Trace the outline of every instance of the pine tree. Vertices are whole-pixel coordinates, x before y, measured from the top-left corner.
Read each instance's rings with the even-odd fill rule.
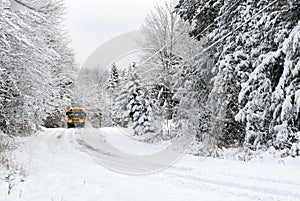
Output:
[[[154,132],[154,129],[152,125],[154,118],[152,108],[153,104],[152,103],[149,95],[144,87],[142,85],[134,62],[130,67],[127,73],[126,81],[122,87],[119,95],[116,100],[116,106],[117,108],[114,114],[114,120],[122,126],[127,126],[132,123],[132,126],[134,130],[136,135],[141,135],[150,132]]]
[[[257,32],[252,35],[258,35],[259,39],[259,44],[256,49],[252,47],[250,60],[252,60],[253,71],[248,75],[248,80],[243,83],[240,95],[240,102],[243,102],[244,106],[237,117],[246,120],[246,131],[245,146],[249,147],[253,149],[257,149],[273,145],[275,139],[274,126],[278,120],[274,112],[278,114],[279,105],[275,97],[277,96],[278,92],[274,92],[283,74],[284,68],[284,64],[286,59],[285,52],[282,51],[283,43],[293,28],[299,20],[299,17],[295,17],[295,12],[285,12],[287,9],[294,10],[291,8],[299,6],[299,2],[292,1],[288,4],[279,1],[271,5],[266,2],[259,4],[253,4],[252,7],[261,10],[266,7],[269,8],[256,17],[258,19],[253,23],[251,28]]]
[[[190,22],[194,24],[194,29],[189,33],[195,37],[199,39],[204,37],[208,34],[212,32],[217,28],[217,23],[216,19],[219,15],[220,10],[223,5],[223,1],[219,0],[205,0],[201,1],[195,0],[180,0],[176,7],[176,10],[179,15],[185,20]]]
[[[207,37],[209,41],[206,46],[208,55],[214,62],[216,66],[214,70],[215,76],[213,77],[214,85],[210,95],[209,107],[215,107],[212,114],[212,131],[220,142],[230,145],[236,140],[240,142],[245,141],[244,146],[256,149],[274,145],[281,148],[285,142],[289,148],[292,142],[296,142],[297,124],[292,123],[297,117],[297,113],[293,112],[288,114],[282,111],[296,111],[294,104],[297,89],[290,90],[286,80],[294,80],[289,75],[286,65],[288,58],[284,47],[288,46],[286,41],[293,29],[299,21],[299,2],[294,0],[268,2],[263,0],[251,1],[193,1],[181,0],[177,6],[177,11],[181,17],[190,22],[195,27],[191,34],[199,39]],[[288,68],[293,69],[295,63]],[[286,96],[287,90],[290,95]]]
[[[130,112],[129,115],[131,116],[133,123],[133,129],[135,130],[135,134],[138,135],[142,135],[151,132],[152,134],[155,130],[152,124],[154,120],[153,111],[153,105],[145,89],[141,89],[137,91],[137,96],[130,100],[129,105],[128,103],[127,108]]]
[[[300,21],[291,32],[288,38],[283,42],[282,50],[285,56],[284,63],[284,68],[278,84],[275,90],[272,95],[273,103],[271,107],[272,111],[274,111],[273,115],[274,119],[273,118],[271,125],[275,127],[270,131],[273,131],[275,136],[275,141],[274,145],[280,148],[291,147],[293,143],[299,143],[300,141],[299,130],[300,132],[300,122],[299,124],[300,116],[300,53]]]
[[[118,88],[120,80],[118,71],[117,67],[115,63],[113,63],[112,68],[111,66],[110,73],[108,82],[108,86],[109,90],[114,90]]]
[[[240,71],[247,67],[247,54],[242,50],[238,48],[243,38],[236,33],[230,34],[232,30],[239,29],[246,14],[244,12],[246,6],[245,3],[240,2],[228,1],[224,2],[215,0],[216,1],[204,1],[200,2],[192,1],[180,1],[177,7],[178,13],[185,19],[191,22],[195,20],[195,26],[191,34],[199,39],[207,37],[208,39],[206,46],[210,48],[206,53],[208,60],[215,61],[215,68],[213,69],[214,77],[212,78],[213,84],[213,88],[211,89],[208,103],[211,107],[201,107],[206,109],[205,115],[210,113],[211,128],[208,132],[223,145],[231,145],[237,141],[240,142],[243,140],[243,126],[235,120],[235,115],[239,112],[238,95],[240,90],[241,78]],[[199,74],[197,79],[201,80],[201,72]],[[241,27],[244,31],[246,29]]]
[[[245,136],[245,126],[236,120],[235,117],[239,111],[240,107],[238,100],[238,95],[241,89],[241,83],[245,81],[247,72],[251,70],[251,65],[249,61],[249,48],[246,46],[242,46],[242,44],[249,42],[249,38],[245,38],[244,33],[247,37],[249,27],[245,22],[251,15],[251,8],[249,12],[249,5],[245,2],[226,1],[222,6],[218,17],[216,18],[218,29],[214,30],[209,36],[213,41],[218,42],[217,46],[223,46],[218,51],[220,56],[216,57],[217,61],[214,71],[216,74],[213,79],[214,84],[210,96],[210,104],[214,106],[212,114],[212,128],[211,132],[214,133],[216,139],[223,145],[242,144]]]

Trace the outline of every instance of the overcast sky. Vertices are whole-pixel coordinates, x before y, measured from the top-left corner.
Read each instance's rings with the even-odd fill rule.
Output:
[[[121,34],[131,31],[138,30],[143,22],[146,15],[153,7],[155,4],[162,3],[164,0],[67,0],[67,8],[66,21],[65,21],[67,28],[71,36],[72,41],[71,45],[75,51],[77,63],[81,66],[90,54],[103,43],[112,38]]]

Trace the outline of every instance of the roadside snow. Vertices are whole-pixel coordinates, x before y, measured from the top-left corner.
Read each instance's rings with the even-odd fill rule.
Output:
[[[140,155],[147,155],[156,153],[164,149],[170,145],[170,142],[163,142],[159,144],[150,144],[135,140],[129,137],[131,135],[130,130],[126,129],[110,128],[104,128],[106,136],[107,141],[108,141],[115,147],[124,152],[129,154]],[[117,129],[122,132],[116,132],[116,129]]]

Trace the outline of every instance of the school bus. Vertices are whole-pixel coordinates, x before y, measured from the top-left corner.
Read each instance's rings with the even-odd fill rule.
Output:
[[[69,108],[66,113],[67,119],[67,127],[70,128],[74,128],[81,127],[81,128],[85,127],[86,115],[86,113],[84,109],[82,108]]]

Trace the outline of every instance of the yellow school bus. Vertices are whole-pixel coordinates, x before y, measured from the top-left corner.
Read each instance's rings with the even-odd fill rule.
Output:
[[[86,117],[86,113],[84,109],[82,108],[69,108],[66,113],[67,117],[67,127],[70,128],[74,128],[79,127],[83,128],[85,125]]]

